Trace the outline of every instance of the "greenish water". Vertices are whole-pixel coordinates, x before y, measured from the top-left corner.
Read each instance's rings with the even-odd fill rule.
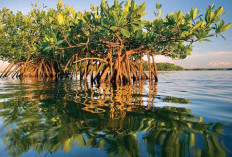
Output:
[[[132,85],[115,88],[109,85],[103,84],[99,87],[95,86],[91,87],[88,83],[84,83],[74,80],[65,80],[45,82],[32,80],[0,79],[0,156],[75,156],[177,156],[232,156],[232,71],[180,71],[178,72],[159,72],[160,81],[157,85],[153,83],[143,82],[137,82]]]

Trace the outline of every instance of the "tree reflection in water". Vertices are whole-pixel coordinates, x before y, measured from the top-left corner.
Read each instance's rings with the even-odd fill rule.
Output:
[[[225,152],[217,136],[223,133],[222,123],[206,123],[202,122],[202,117],[195,117],[189,109],[173,107],[155,107],[155,100],[157,92],[156,84],[152,84],[148,85],[144,82],[136,82],[132,85],[122,86],[115,89],[109,85],[103,84],[99,87],[93,87],[84,82],[80,84],[74,81],[68,81],[64,81],[41,83],[36,83],[10,84],[3,88],[13,92],[0,94],[0,100],[4,100],[0,105],[0,115],[4,120],[4,126],[1,126],[5,132],[3,138],[7,149],[12,156],[17,156],[29,151],[32,148],[40,154],[43,152],[53,153],[62,148],[66,153],[77,146],[103,149],[113,156],[139,156],[145,152],[152,156],[158,155],[167,156],[187,156],[191,155],[198,156],[226,156]],[[163,99],[172,103],[191,103],[188,99],[169,97]],[[146,146],[146,150],[141,149],[143,144]],[[142,133],[142,137],[137,135]]]

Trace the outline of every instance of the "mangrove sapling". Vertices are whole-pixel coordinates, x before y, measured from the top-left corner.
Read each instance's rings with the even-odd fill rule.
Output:
[[[209,41],[209,37],[221,35],[221,33],[229,29],[232,23],[226,24],[222,18],[223,14],[223,7],[216,8],[212,5],[208,7],[203,20],[202,15],[199,15],[197,9],[193,9],[185,14],[181,11],[168,14],[163,18],[161,16],[161,4],[156,3],[155,20],[148,20],[142,19],[145,14],[145,3],[138,6],[134,0],[130,0],[120,3],[116,0],[112,6],[103,0],[99,6],[91,5],[90,11],[80,12],[76,12],[73,7],[64,6],[61,0],[59,0],[56,9],[49,9],[46,11],[36,5],[28,14],[24,15],[19,11],[15,13],[8,9],[4,8],[0,11],[0,58],[11,63],[0,76],[5,77],[9,76],[16,77],[39,77],[43,78],[52,77],[64,77],[80,75],[80,79],[86,80],[89,75],[92,82],[96,82],[100,83],[107,82],[111,82],[117,84],[130,84],[134,80],[139,80],[146,79],[158,81],[158,76],[155,55],[162,55],[173,58],[179,59],[183,59],[191,54],[192,44],[196,42]],[[149,71],[147,74],[142,64],[147,64]],[[142,59],[147,57],[147,61]]]

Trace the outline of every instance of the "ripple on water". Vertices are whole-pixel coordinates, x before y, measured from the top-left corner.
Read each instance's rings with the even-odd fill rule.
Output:
[[[159,72],[160,80],[159,84],[144,82],[136,82],[131,85],[115,88],[106,84],[99,86],[92,86],[88,83],[81,83],[75,80],[65,80],[46,82],[38,82],[31,80],[24,81],[5,79],[0,81],[0,127],[1,131],[0,144],[0,154],[8,154],[12,156],[25,155],[29,156],[37,154],[44,156],[48,154],[52,156],[79,156],[83,155],[88,156],[95,154],[95,156],[107,156],[111,155],[120,156],[168,156],[171,154],[174,156],[195,156],[199,155],[204,156],[232,156],[230,150],[232,150],[232,126],[232,100],[230,96],[232,95],[232,87],[230,83],[232,76],[231,72],[221,71],[196,71],[184,71],[180,72]]]

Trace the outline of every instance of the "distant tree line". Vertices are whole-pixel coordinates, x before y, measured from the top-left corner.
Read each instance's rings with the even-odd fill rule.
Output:
[[[178,71],[185,70],[182,66],[178,66],[172,63],[157,63],[157,67],[158,71]],[[147,70],[148,72],[149,68],[147,63],[143,63],[143,67],[146,72]]]
[[[211,70],[232,70],[232,68],[185,68],[181,66],[176,65],[172,63],[157,63],[157,70],[160,71],[180,71],[184,70],[193,71]],[[149,67],[148,68],[148,63],[144,62],[146,63],[143,63],[143,67],[145,71],[148,71]]]

